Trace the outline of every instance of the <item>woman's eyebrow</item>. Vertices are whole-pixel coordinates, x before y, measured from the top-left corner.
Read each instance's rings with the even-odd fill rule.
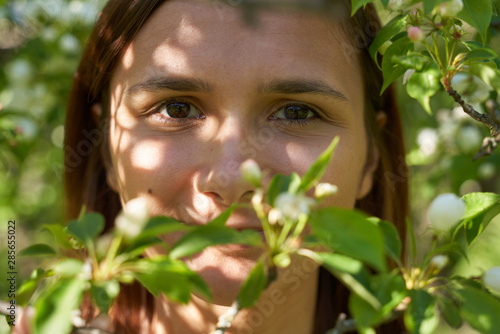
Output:
[[[208,82],[198,79],[175,76],[153,76],[132,86],[127,90],[125,95],[134,95],[141,92],[152,92],[164,90],[199,92],[209,92],[213,91],[213,87]]]
[[[259,93],[267,93],[296,94],[310,93],[315,94],[327,95],[343,102],[349,102],[349,99],[341,92],[335,89],[323,81],[319,80],[297,79],[286,79],[284,80],[273,80],[265,84],[261,84],[258,89]]]

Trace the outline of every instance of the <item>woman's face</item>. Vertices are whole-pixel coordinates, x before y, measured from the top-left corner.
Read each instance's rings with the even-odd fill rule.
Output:
[[[110,89],[110,149],[113,168],[108,170],[108,184],[121,195],[122,203],[137,197],[147,197],[153,215],[168,215],[191,224],[205,224],[233,204],[248,202],[252,195],[252,187],[240,179],[239,164],[252,157],[268,174],[297,172],[302,175],[336,135],[340,136],[340,143],[323,180],[338,186],[339,191],[328,204],[349,208],[353,207],[356,199],[365,195],[371,187],[371,168],[367,164],[367,141],[364,123],[364,94],[361,70],[357,59],[343,50],[351,44],[340,31],[340,27],[316,15],[291,12],[259,12],[255,26],[245,25],[239,9],[212,2],[173,0],[159,7],[126,50],[112,78]],[[212,287],[219,303],[231,302],[260,252],[249,247],[223,246],[209,248],[187,261],[188,265],[202,275]],[[226,225],[237,229],[250,228],[260,230],[260,223],[250,210],[238,209]]]

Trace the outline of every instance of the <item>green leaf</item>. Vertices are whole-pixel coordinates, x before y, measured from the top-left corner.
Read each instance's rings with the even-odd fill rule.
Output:
[[[456,241],[458,248],[459,253],[467,260],[465,261],[469,261],[468,253],[469,245],[467,239],[466,231],[464,225],[460,225],[455,231],[453,236],[453,240]]]
[[[173,218],[164,216],[156,216],[151,218],[150,218],[142,230],[140,234],[135,237],[131,242],[141,239],[154,237],[174,232],[185,231],[191,229],[191,226],[177,220]]]
[[[80,305],[85,287],[85,281],[78,278],[62,279],[58,281],[51,287],[44,291],[43,295],[35,302],[36,314],[34,320],[34,334],[55,333],[70,333],[72,326],[71,321],[73,311],[78,309]]]
[[[490,24],[493,12],[491,0],[463,0],[464,7],[462,11],[457,14],[457,17],[463,20],[468,23],[473,27],[477,29],[480,34],[482,38],[483,42],[486,41],[487,30]]]
[[[42,228],[48,230],[52,235],[59,246],[66,249],[70,249],[73,247],[72,246],[68,239],[69,238],[67,234],[65,232],[65,227],[59,224],[47,224],[42,226]]]
[[[17,291],[16,296],[16,301],[18,305],[23,306],[27,305],[32,296],[39,284],[42,279],[48,276],[46,271],[40,268],[35,269],[27,280],[23,282]]]
[[[369,47],[369,51],[370,55],[378,65],[377,55],[378,51],[383,44],[388,41],[394,36],[404,27],[407,15],[398,15],[389,22],[380,30],[375,38]],[[387,54],[392,45],[387,49],[385,54]],[[401,53],[392,53],[395,54],[403,54]]]
[[[161,293],[165,294],[168,298],[176,302],[187,303],[189,300],[192,292],[196,291],[204,295],[207,299],[211,300],[212,296],[209,288],[199,275],[192,271],[180,260],[172,260],[164,256],[160,256],[152,259],[145,259],[137,261],[136,266],[138,272],[132,273],[144,287],[156,297]]]
[[[386,51],[382,60],[382,69],[384,80],[380,95],[384,92],[391,83],[400,77],[406,72],[407,68],[399,64],[392,63],[392,57],[395,56],[406,55],[408,51],[413,50],[413,44],[411,44],[409,39],[405,37],[396,40],[388,47]]]
[[[423,2],[423,6],[424,14],[426,15],[430,14],[433,10],[435,6],[436,2],[436,0],[424,0]]]
[[[430,58],[425,55],[418,53],[413,52],[407,55],[402,55],[400,56],[396,55],[392,56],[392,59],[391,59],[393,63],[401,65],[408,69],[414,69],[418,71],[422,70],[425,64],[429,62]]]
[[[465,203],[466,208],[465,213],[462,219],[467,220],[472,219],[482,214],[500,202],[500,195],[493,193],[486,193],[478,192],[476,193],[471,193],[464,196],[462,198]]]
[[[299,191],[307,191],[315,185],[320,180],[327,168],[333,156],[335,150],[339,142],[340,139],[337,135],[332,141],[325,151],[320,154],[320,155],[303,176]]]
[[[355,211],[338,208],[323,208],[312,212],[310,216],[312,232],[314,236],[326,243],[326,245],[335,251],[362,261],[370,265],[374,268],[380,271],[386,271],[387,267],[384,254],[384,239],[381,230],[363,214]]]
[[[85,245],[90,248],[94,241],[97,237],[103,230],[105,225],[104,218],[101,214],[92,212],[87,214],[83,216],[81,220],[76,220],[70,221],[67,227],[68,232],[73,236],[79,241]]]
[[[34,256],[50,256],[52,257],[57,255],[57,252],[51,247],[47,245],[43,244],[34,244],[20,251],[18,255],[19,257]]]
[[[370,275],[368,271],[363,267],[358,274],[351,274],[336,269],[336,268],[329,266],[329,262],[325,262],[324,267],[331,273],[351,291],[367,302],[373,308],[376,310],[380,310],[382,306],[379,301],[374,295],[370,289],[369,284]]]
[[[439,90],[441,86],[440,81],[441,74],[438,70],[432,67],[428,67],[427,69],[421,72],[416,72],[412,74],[406,84],[406,88],[409,96],[418,100],[427,113],[432,114],[432,111],[430,107],[430,97],[436,94]]]
[[[401,259],[402,243],[399,234],[394,224],[384,221],[379,221],[378,225],[383,233],[384,239],[385,250],[388,255],[397,263],[401,262],[400,257]]]
[[[483,213],[482,215],[478,216],[464,224],[468,244],[470,245],[479,235],[483,233],[485,229],[489,224],[500,212],[500,204],[497,204],[491,208]]]
[[[228,244],[243,244],[257,247],[262,246],[262,240],[260,235],[257,231],[251,230],[245,230],[239,231],[225,226],[213,225],[209,224],[197,227],[187,233],[182,237],[173,245],[169,254],[171,259],[176,259],[197,253],[210,246]]]
[[[426,334],[433,334],[439,322],[439,318],[435,309],[435,302],[434,297],[424,290],[410,290],[409,295],[411,299],[411,302],[404,316],[405,325],[411,333]]]
[[[344,255],[333,253],[316,252],[316,255],[321,262],[324,266],[335,270],[344,272],[350,274],[358,274],[362,271],[363,267],[363,263],[360,261]]]
[[[351,16],[354,16],[358,9],[365,6],[369,3],[373,2],[375,0],[353,0],[352,3],[352,9]]]
[[[475,240],[477,236],[481,234],[493,218],[500,213],[500,195],[492,193],[473,193],[465,195],[462,199],[464,200],[466,207],[466,211],[463,218],[463,223],[458,226],[457,229],[463,226],[465,230],[466,237],[469,245]]]
[[[148,238],[141,238],[137,240],[135,240],[126,247],[119,253],[122,254],[127,254],[128,259],[132,259],[143,254],[144,251],[148,248],[155,245],[161,244],[165,247],[165,244],[160,238],[156,237],[150,237]]]
[[[251,271],[248,277],[242,285],[238,295],[238,299],[241,308],[248,308],[252,306],[256,303],[260,296],[263,290],[266,288],[268,280],[265,270],[264,262],[259,260]]]
[[[466,286],[463,290],[459,290],[458,293],[463,299],[463,303],[460,310],[463,317],[470,326],[483,334],[497,334],[500,327],[500,300],[487,293],[485,291]]]
[[[108,281],[93,282],[90,288],[90,294],[95,303],[102,313],[106,314],[111,306],[113,302],[118,295],[120,290],[120,284],[116,279],[112,279]]]
[[[349,309],[356,323],[357,328],[360,332],[364,328],[371,326],[375,326],[383,322],[384,318],[380,311],[374,308],[372,305],[356,294],[351,294],[349,298]]]
[[[473,63],[469,65],[469,69],[470,73],[476,75],[488,85],[494,89],[495,89],[498,94],[500,94],[500,72],[492,61],[487,63]]]
[[[438,299],[438,304],[441,314],[448,325],[453,328],[457,329],[461,327],[463,322],[458,308],[453,302],[449,300],[444,298]]]
[[[397,270],[396,270],[388,274],[385,274],[373,277],[371,281],[372,290],[377,298],[383,306],[378,310],[374,308],[367,302],[356,294],[352,294],[349,299],[349,310],[354,317],[359,328],[377,326],[389,318],[394,308],[397,307],[406,296],[406,288],[404,280],[399,274]]]
[[[81,273],[83,269],[83,262],[79,260],[69,258],[65,258],[57,263],[52,268],[55,274],[63,276],[75,276]]]
[[[465,62],[469,62],[483,60],[491,60],[496,58],[497,57],[496,53],[492,50],[488,48],[478,48],[472,50],[468,52],[463,61]]]
[[[230,207],[220,214],[220,215],[210,222],[208,223],[211,225],[224,226],[230,216],[236,208],[239,205],[235,204],[232,204]]]

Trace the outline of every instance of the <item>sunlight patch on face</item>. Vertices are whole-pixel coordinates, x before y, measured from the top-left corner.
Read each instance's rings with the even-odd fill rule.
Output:
[[[156,141],[152,140],[142,139],[144,140],[136,141],[131,149],[130,156],[131,165],[135,168],[147,171],[153,171],[158,170],[161,166],[163,160],[162,157],[162,153]]]
[[[132,66],[134,62],[135,57],[134,56],[134,43],[132,42],[128,48],[127,48],[125,53],[123,56],[122,61],[122,65],[124,69],[125,70],[129,70]]]

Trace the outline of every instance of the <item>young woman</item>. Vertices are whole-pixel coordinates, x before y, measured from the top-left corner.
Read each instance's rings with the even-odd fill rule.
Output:
[[[341,140],[323,180],[338,186],[339,192],[326,205],[360,209],[395,223],[403,238],[407,201],[406,169],[400,121],[391,91],[380,97],[381,75],[368,54],[367,47],[380,27],[372,5],[350,17],[350,1],[332,1],[320,11],[295,10],[301,3],[293,0],[279,2],[285,7],[275,11],[271,0],[260,3],[270,8],[254,10],[250,25],[244,18],[245,12],[234,2],[190,0],[153,1],[110,0],[101,15],[86,48],[74,81],[66,122],[66,193],[68,218],[75,218],[82,207],[105,214],[109,228],[123,204],[136,197],[146,198],[152,215],[168,215],[190,224],[205,224],[232,204],[248,202],[253,194],[252,188],[241,180],[237,168],[250,157],[271,174],[303,173],[336,135]],[[215,296],[212,304],[195,296],[187,306],[174,304],[163,298],[155,299],[138,285],[125,286],[110,314],[113,333],[206,333],[212,331],[219,315],[227,310],[260,253],[255,249],[230,245],[209,248],[185,262],[207,281]],[[265,292],[257,306],[238,315],[228,333],[322,333],[333,327],[340,312],[347,312],[347,291],[326,271],[304,260],[296,259]],[[252,212],[238,209],[226,224],[231,227],[260,229],[260,224]],[[382,329],[386,333],[399,333],[399,324],[393,323]],[[308,1],[309,7],[320,6],[322,1]],[[92,317],[91,309],[86,309],[88,317]],[[151,249],[146,256],[158,251]]]

